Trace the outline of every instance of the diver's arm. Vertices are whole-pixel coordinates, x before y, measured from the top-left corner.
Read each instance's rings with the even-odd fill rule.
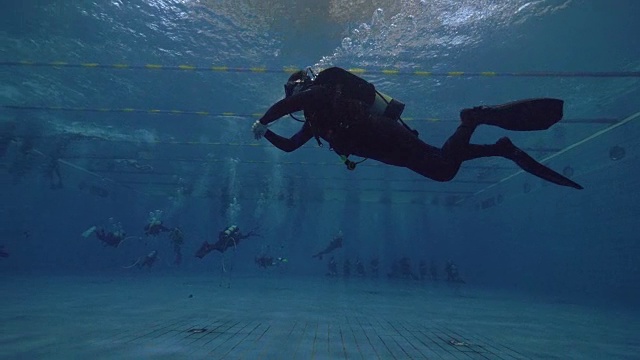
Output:
[[[267,125],[286,115],[303,110],[305,105],[309,102],[313,102],[317,96],[321,96],[327,91],[319,86],[313,86],[308,89],[297,94],[290,96],[279,101],[270,107],[267,111],[259,120],[260,124]]]
[[[290,138],[286,138],[276,134],[268,129],[264,136],[267,140],[279,149],[286,152],[291,152],[299,148],[307,142],[314,136],[309,125],[306,122],[301,129],[295,134]]]

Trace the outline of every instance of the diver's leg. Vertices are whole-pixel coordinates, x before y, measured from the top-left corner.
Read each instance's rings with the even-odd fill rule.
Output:
[[[465,159],[468,149],[471,137],[477,126],[475,123],[469,122],[462,122],[462,123],[443,145],[442,149],[443,155],[447,161],[455,162],[458,167]]]
[[[405,167],[421,175],[437,181],[450,181],[457,173],[461,164],[465,159],[466,150],[476,125],[472,124],[462,123],[455,132],[446,142],[441,149],[424,142],[397,122],[386,119],[373,118],[367,127],[361,128],[353,135],[355,149],[348,152],[355,155],[374,159],[391,165]]]
[[[449,181],[453,179],[458,172],[463,161],[469,160],[470,146],[469,142],[477,126],[475,123],[463,122],[447,140],[441,149],[435,149],[435,151],[426,151],[420,162],[413,164],[409,168],[428,177],[437,181]],[[479,152],[480,149],[475,149],[474,154]]]
[[[397,122],[384,118],[372,118],[366,126],[354,126],[349,129],[353,131],[350,141],[353,148],[347,152],[355,155],[374,159],[392,165],[405,167],[421,175],[437,181],[449,181],[455,177],[463,161],[477,157],[496,156],[489,152],[495,152],[493,148],[480,149],[470,146],[469,142],[477,126],[474,121],[463,121],[451,137],[447,140],[442,148],[435,147],[424,142]]]
[[[562,186],[572,187],[578,189],[583,189],[583,187],[551,169],[541,164],[523,151],[515,146],[508,137],[503,137],[494,144],[489,145],[463,144],[459,144],[461,150],[451,150],[451,153],[455,155],[449,160],[459,167],[458,161],[460,156],[465,161],[480,158],[497,156],[506,158],[513,161],[523,170],[543,179]]]
[[[515,146],[507,137],[503,137],[496,142],[495,146],[503,153],[500,155],[515,162],[521,169],[547,181],[563,186],[571,187],[577,189],[583,189],[583,187],[575,182],[547,167],[537,161],[520,149]]]

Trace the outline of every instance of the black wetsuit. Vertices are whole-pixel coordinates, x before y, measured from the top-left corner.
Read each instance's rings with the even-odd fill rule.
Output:
[[[107,232],[103,229],[98,229],[96,232],[96,236],[99,240],[103,242],[105,246],[109,246],[116,247],[116,249],[119,245],[124,239],[126,235],[123,233],[117,235],[113,232]]]
[[[196,251],[195,257],[202,258],[214,250],[224,253],[228,249],[232,247],[236,247],[240,242],[242,240],[254,236],[260,236],[252,230],[246,234],[242,234],[239,229],[227,235],[224,230],[219,233],[219,239],[216,243],[210,244],[205,240],[197,252]]]
[[[365,158],[370,158],[392,165],[408,168],[424,176],[437,181],[449,181],[456,175],[463,161],[482,157],[497,156],[505,156],[506,149],[498,144],[486,145],[468,144],[476,126],[462,123],[455,132],[446,142],[442,148],[437,148],[422,141],[396,119],[381,116],[371,115],[365,104],[349,99],[340,99],[334,91],[322,85],[313,85],[307,89],[283,99],[272,106],[259,121],[263,124],[268,124],[288,114],[299,111],[304,111],[306,121],[301,129],[289,139],[267,130],[264,137],[276,147],[287,152],[296,150],[315,136],[327,141],[335,152],[341,155],[354,155]]]
[[[157,259],[157,251],[154,250],[147,255],[142,260],[138,265],[139,269],[140,268],[147,266],[149,268],[151,268],[154,264]]]
[[[256,264],[260,267],[262,268],[266,268],[270,266],[273,266],[274,264],[273,258],[271,257],[261,256],[263,257],[257,257],[254,259]]]
[[[322,260],[323,255],[331,253],[334,250],[342,247],[343,240],[343,236],[336,236],[325,249],[318,253],[314,255],[312,255],[312,258],[317,258],[320,260]]]
[[[156,236],[160,234],[162,232],[170,232],[172,229],[165,227],[161,222],[159,223],[149,224],[145,225],[144,229],[145,235],[149,236],[150,235]]]

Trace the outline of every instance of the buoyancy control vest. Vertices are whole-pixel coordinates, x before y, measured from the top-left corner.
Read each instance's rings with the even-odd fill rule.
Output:
[[[418,132],[410,128],[402,121],[401,117],[405,104],[392,98],[389,96],[376,90],[374,85],[354,74],[344,69],[337,67],[332,67],[319,72],[312,81],[313,85],[318,85],[323,86],[331,90],[334,94],[334,102],[337,104],[342,103],[357,102],[370,114],[374,116],[383,116],[399,122],[409,131],[418,136]],[[348,154],[340,155],[341,160],[349,170],[354,170],[357,164],[367,159],[354,162],[348,159]],[[317,134],[314,130],[314,134],[319,145],[322,145]],[[349,124],[340,124],[343,126]]]

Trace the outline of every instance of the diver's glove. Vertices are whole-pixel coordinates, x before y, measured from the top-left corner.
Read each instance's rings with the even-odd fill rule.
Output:
[[[267,125],[262,124],[258,119],[252,126],[252,131],[256,140],[258,140],[262,138],[268,129]]]

